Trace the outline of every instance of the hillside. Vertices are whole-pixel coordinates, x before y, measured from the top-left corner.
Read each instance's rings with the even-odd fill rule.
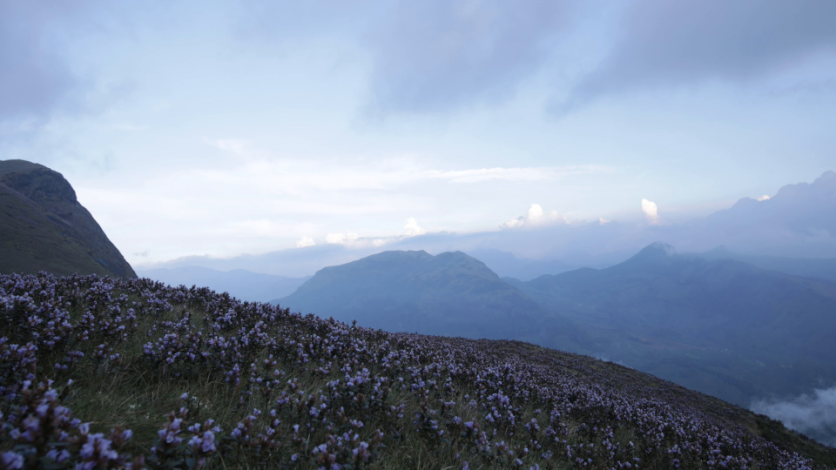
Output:
[[[267,302],[279,297],[283,297],[291,294],[310,277],[295,278],[258,273],[240,269],[228,271],[222,271],[196,266],[185,266],[181,267],[149,269],[145,270],[137,269],[137,275],[175,286],[182,285],[207,287],[218,292],[227,292],[232,296],[242,300],[250,301]]]
[[[624,361],[629,365],[743,405],[756,396],[797,394],[836,381],[836,313],[836,282],[797,277],[775,271],[763,270],[739,261],[726,259],[706,259],[696,256],[677,255],[670,246],[654,243],[623,263],[603,270],[583,269],[514,284],[544,307],[560,312],[580,324],[609,334],[610,342],[601,353]]]
[[[722,259],[731,259],[743,262],[762,269],[777,271],[795,276],[824,279],[836,282],[836,258],[798,258],[769,256],[747,255],[733,252],[722,246],[720,246],[699,255],[700,257],[711,260]]]
[[[836,383],[836,343],[830,340],[836,333],[836,282],[800,277],[758,268],[739,261],[677,254],[668,246],[654,243],[623,263],[601,270],[587,268],[525,281],[499,278],[482,263],[462,253],[389,252],[322,270],[279,304],[292,309],[393,331],[456,335],[473,338],[514,339],[615,361],[746,407],[752,400],[767,397],[791,397]]]
[[[768,418],[616,364],[520,343],[389,333],[293,313],[267,304],[244,303],[204,288],[173,288],[148,280],[2,275],[0,283],[0,370],[4,432],[0,436],[3,465],[12,468],[224,468],[338,468],[370,469],[409,468],[685,468],[833,468],[836,451],[800,436]]]
[[[500,338],[517,337],[536,334],[536,323],[548,314],[520,291],[504,282],[481,262],[461,252],[445,253],[433,256],[423,251],[393,251],[370,256],[347,264],[322,269],[290,296],[277,300],[280,304],[304,313],[314,312],[318,315],[348,322],[355,320],[361,325],[393,331],[453,335],[480,338]]]
[[[75,192],[69,182],[60,174],[44,166],[20,160],[0,161],[0,273],[35,273],[42,271],[63,275],[74,273],[108,275],[132,278],[137,276],[91,215],[77,200]]]
[[[565,263],[558,260],[550,259],[543,260],[518,258],[511,253],[493,249],[479,249],[468,252],[469,255],[481,261],[500,277],[510,277],[525,281],[530,280],[545,274],[556,274],[576,269],[577,267]]]

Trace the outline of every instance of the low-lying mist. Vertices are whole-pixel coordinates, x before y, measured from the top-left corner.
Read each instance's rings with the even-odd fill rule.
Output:
[[[787,427],[802,433],[822,443],[836,447],[836,386],[828,389],[816,389],[810,394],[804,394],[792,399],[784,401],[763,399],[754,401],[750,407],[754,412],[766,415],[782,422]]]

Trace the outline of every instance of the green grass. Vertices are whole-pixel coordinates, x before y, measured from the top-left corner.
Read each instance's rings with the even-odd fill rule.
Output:
[[[566,469],[579,467],[560,450],[571,444],[576,454],[595,459],[591,468],[600,468],[608,460],[601,450],[606,439],[620,447],[621,457],[642,456],[642,468],[670,468],[670,458],[661,449],[675,442],[670,435],[660,449],[640,422],[614,419],[611,408],[594,404],[585,394],[590,387],[616,399],[653,400],[670,407],[672,416],[694,413],[755,443],[760,435],[784,449],[815,459],[820,465],[833,465],[836,452],[740,408],[618,365],[514,341],[477,341],[390,334],[342,326],[280,312],[262,327],[266,336],[229,363],[241,363],[241,385],[229,384],[222,374],[229,369],[192,365],[185,361],[155,362],[143,353],[143,343],[157,341],[167,333],[187,334],[172,324],[188,316],[189,334],[201,329],[208,336],[219,317],[231,308],[238,313],[234,325],[219,327],[219,335],[230,340],[242,338],[242,329],[252,332],[260,318],[247,313],[251,307],[221,296],[211,296],[211,309],[201,302],[174,301],[177,290],[168,291],[147,281],[134,281],[114,290],[86,298],[89,291],[63,292],[62,302],[70,301],[70,317],[78,335],[82,316],[88,309],[96,318],[87,342],[74,339],[53,353],[42,347],[37,364],[38,380],[52,379],[60,389],[72,378],[74,382],[63,402],[95,432],[108,433],[116,426],[133,430],[134,436],[119,452],[134,455],[149,455],[158,444],[157,433],[169,420],[166,415],[186,405],[190,410],[187,425],[213,418],[224,430],[218,436],[219,451],[206,464],[212,468],[319,468],[313,448],[349,430],[373,445],[378,428],[386,435],[373,449],[373,459],[350,466],[348,453],[339,457],[347,468],[384,469],[394,468],[459,469],[466,460],[472,469],[499,469],[515,467],[514,460],[521,457],[524,469],[537,464],[542,468]],[[232,439],[229,434],[257,408],[264,413],[256,419],[253,436],[267,425],[269,410],[276,409],[281,422],[277,429],[282,446],[272,451]],[[375,397],[370,383],[351,389],[340,385],[341,398],[329,395],[327,383],[336,379],[345,382],[344,366],[352,366],[350,375],[367,366],[371,378],[386,378],[381,395]],[[518,421],[514,427],[504,422],[492,425],[484,419],[490,404],[485,398],[499,386],[509,397]],[[316,354],[323,357],[324,345],[313,340],[336,334],[338,352],[324,361],[297,362],[292,340],[319,347]],[[329,403],[321,421],[312,420],[308,405],[276,405],[282,391],[299,392]],[[265,377],[264,370],[279,370],[282,376],[277,389],[264,398],[265,386],[254,386],[247,395],[248,363],[259,363],[259,377]],[[125,317],[126,308],[138,302],[136,328],[128,321],[127,338],[103,333],[98,329],[106,322]],[[479,448],[477,435],[465,435],[462,428],[450,423],[453,416],[476,422],[491,443],[491,453]],[[35,330],[12,326],[21,317],[7,311],[0,335],[25,341]],[[556,425],[565,430],[564,443],[554,444],[544,433],[551,410],[564,410]],[[530,380],[486,374],[486,369],[508,363],[532,375]],[[444,435],[425,432],[413,424],[415,413],[432,413]],[[410,368],[428,368],[426,397],[411,389]],[[67,371],[56,371],[53,365],[72,349],[83,350],[85,357]],[[416,356],[387,368],[382,365],[380,354],[400,351]],[[97,345],[107,343],[122,359],[115,361],[94,359]],[[148,300],[158,294],[172,302],[174,308],[156,314]],[[705,456],[695,455],[683,460],[682,468],[703,468]],[[530,435],[521,425],[536,417],[542,430]],[[544,377],[567,381],[566,395],[549,395],[560,386]],[[277,363],[266,369],[260,365],[272,352]],[[502,441],[515,456],[495,452]],[[168,460],[176,468],[187,468],[188,461]],[[613,428],[613,437],[609,438],[594,428]],[[353,431],[350,420],[362,420],[364,427]],[[461,362],[463,373],[452,374],[451,366]],[[391,406],[402,407],[402,418],[391,412]],[[9,450],[13,443],[3,439],[0,450]],[[188,449],[181,445],[177,456],[189,456]],[[544,449],[537,450],[531,445],[535,437]],[[36,302],[49,302],[48,298],[35,294]],[[542,456],[547,449],[555,452],[550,459]],[[530,388],[552,384],[554,390]],[[358,443],[349,443],[344,450],[349,453]],[[324,374],[316,370],[331,362]],[[180,397],[185,392],[191,397],[187,403]],[[475,409],[469,405],[471,398],[479,403]],[[129,295],[124,302],[117,299],[122,293]],[[435,379],[438,391],[428,384]],[[287,382],[296,380],[295,391]],[[302,432],[292,431],[297,423]],[[185,441],[192,434],[183,431]]]

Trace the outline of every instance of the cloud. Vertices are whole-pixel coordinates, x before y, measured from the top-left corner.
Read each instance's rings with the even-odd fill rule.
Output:
[[[69,2],[50,0],[37,2],[17,1],[0,1],[0,104],[0,124],[15,123],[13,134],[17,134],[21,128],[30,131],[39,130],[54,114],[89,113],[99,111],[115,99],[132,90],[128,83],[105,82],[87,73],[79,72],[87,65],[72,58],[74,41],[86,34],[95,34],[112,29],[123,32],[133,16],[127,9],[99,0],[81,0]]]
[[[549,214],[545,214],[541,205],[535,203],[530,205],[526,215],[518,217],[500,225],[500,228],[505,229],[510,229],[542,225],[557,222],[567,222],[565,218],[559,215],[554,209]]]
[[[316,245],[315,241],[311,238],[307,236],[302,236],[296,243],[296,247],[299,248],[314,246]]]
[[[527,212],[527,220],[534,221],[538,220],[543,217],[543,211],[542,207],[538,204],[532,204]]]
[[[331,244],[351,245],[359,239],[359,235],[355,233],[350,232],[348,233],[330,233],[326,235],[326,243]]]
[[[759,79],[798,65],[820,53],[832,55],[836,47],[836,31],[832,20],[836,17],[836,2],[829,0],[802,0],[790,2],[782,0],[708,0],[696,2],[660,2],[653,0],[636,0],[630,4],[621,16],[609,55],[595,68],[580,80],[563,107],[570,108],[601,96],[629,91],[697,84],[712,80],[743,82]]]
[[[763,195],[759,197],[758,196],[757,201],[765,201],[770,199],[770,196],[767,195]]]
[[[611,171],[609,167],[598,165],[574,165],[561,167],[541,167],[505,168],[501,167],[447,171],[432,170],[423,172],[422,176],[427,178],[448,180],[452,183],[474,183],[492,181],[540,181],[558,179],[571,175]]]
[[[54,22],[63,12],[52,10],[64,10],[70,7],[61,2],[27,2],[5,1],[0,3],[0,65],[0,116],[0,120],[42,118],[49,116],[55,109],[65,105],[72,95],[82,87],[82,82],[72,71],[60,48],[58,38],[52,36]]]
[[[755,400],[750,407],[754,412],[767,415],[772,418],[783,422],[786,427],[800,432],[827,445],[836,446],[836,387],[828,389],[815,389],[812,394],[804,394],[791,400],[783,401]]]
[[[498,0],[475,1],[469,0],[427,0],[418,2],[404,1],[384,10],[388,13],[374,24],[363,36],[372,58],[370,112],[380,114],[438,112],[476,104],[501,102],[513,96],[520,82],[537,70],[549,55],[556,37],[560,35],[576,4],[575,0],[545,2],[538,0],[520,0],[513,2]]]
[[[221,150],[230,152],[238,156],[242,155],[249,144],[248,142],[242,140],[234,139],[219,139],[217,140],[205,140],[208,144]]]
[[[404,227],[405,232],[407,237],[422,235],[426,233],[424,229],[420,227],[414,217],[410,217],[407,221]]]
[[[641,208],[646,218],[651,225],[659,224],[658,208],[655,202],[650,201],[646,199],[642,199],[641,204]]]

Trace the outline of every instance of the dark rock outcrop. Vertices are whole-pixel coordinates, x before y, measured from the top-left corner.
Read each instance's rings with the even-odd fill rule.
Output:
[[[65,275],[74,273],[108,275],[130,278],[136,277],[135,273],[92,216],[78,201],[74,190],[70,184],[61,174],[41,165],[21,160],[0,161],[0,272],[7,273],[14,272],[30,274],[45,271],[60,275]]]

